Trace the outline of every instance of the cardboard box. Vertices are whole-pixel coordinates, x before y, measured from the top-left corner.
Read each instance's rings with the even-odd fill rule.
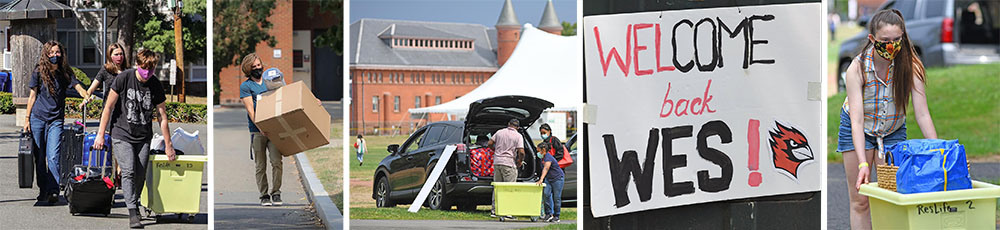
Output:
[[[331,130],[331,117],[320,104],[311,91],[302,81],[292,83],[261,96],[257,103],[255,118],[255,124],[262,131],[268,133],[268,137],[285,157],[328,144]]]

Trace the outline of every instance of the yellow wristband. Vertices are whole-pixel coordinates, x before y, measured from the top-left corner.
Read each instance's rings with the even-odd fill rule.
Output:
[[[859,169],[863,167],[867,167],[870,165],[866,162],[862,163],[861,162],[858,166]]]

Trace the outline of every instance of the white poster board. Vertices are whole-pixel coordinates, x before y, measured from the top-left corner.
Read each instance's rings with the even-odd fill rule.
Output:
[[[456,145],[449,145],[445,147],[441,157],[440,156],[431,173],[425,181],[425,183],[422,187],[417,196],[413,202],[407,210],[410,212],[414,213],[418,212],[420,208],[426,199],[429,193],[433,186],[438,180],[442,173],[445,167],[456,149]]]
[[[606,15],[585,17],[583,25],[587,99],[587,118],[592,210],[595,217],[707,202],[814,191],[820,190],[823,152],[821,82],[824,75],[822,59],[822,16],[820,3],[808,3]]]

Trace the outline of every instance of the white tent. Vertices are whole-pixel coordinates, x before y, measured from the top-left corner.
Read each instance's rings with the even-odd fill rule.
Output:
[[[550,34],[534,27],[530,24],[525,24],[521,37],[511,56],[507,61],[491,78],[475,89],[457,99],[438,105],[407,110],[412,114],[435,113],[444,113],[462,116],[466,113],[471,103],[484,98],[506,95],[521,95],[539,98],[552,102],[555,106],[548,111],[574,111],[582,102],[582,41],[575,36],[562,36]]]

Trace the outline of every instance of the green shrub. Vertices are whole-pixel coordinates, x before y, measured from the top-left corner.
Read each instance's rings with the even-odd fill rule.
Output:
[[[189,104],[174,102],[166,102],[167,117],[170,122],[193,123],[206,123],[207,115],[207,107],[203,104]],[[82,101],[82,99],[76,98],[66,98],[66,116],[69,117],[78,118],[81,112],[78,106]],[[87,105],[87,114],[88,119],[96,119],[100,117],[102,112],[103,100],[99,99],[96,99]],[[154,110],[153,115],[155,117],[159,117],[158,112]]]
[[[13,103],[13,98],[11,93],[7,92],[0,92],[0,114],[13,114],[15,111],[15,107]]]
[[[84,88],[88,88],[92,82],[90,78],[88,77],[86,73],[75,67],[70,67],[73,71],[76,78],[80,81]]]

